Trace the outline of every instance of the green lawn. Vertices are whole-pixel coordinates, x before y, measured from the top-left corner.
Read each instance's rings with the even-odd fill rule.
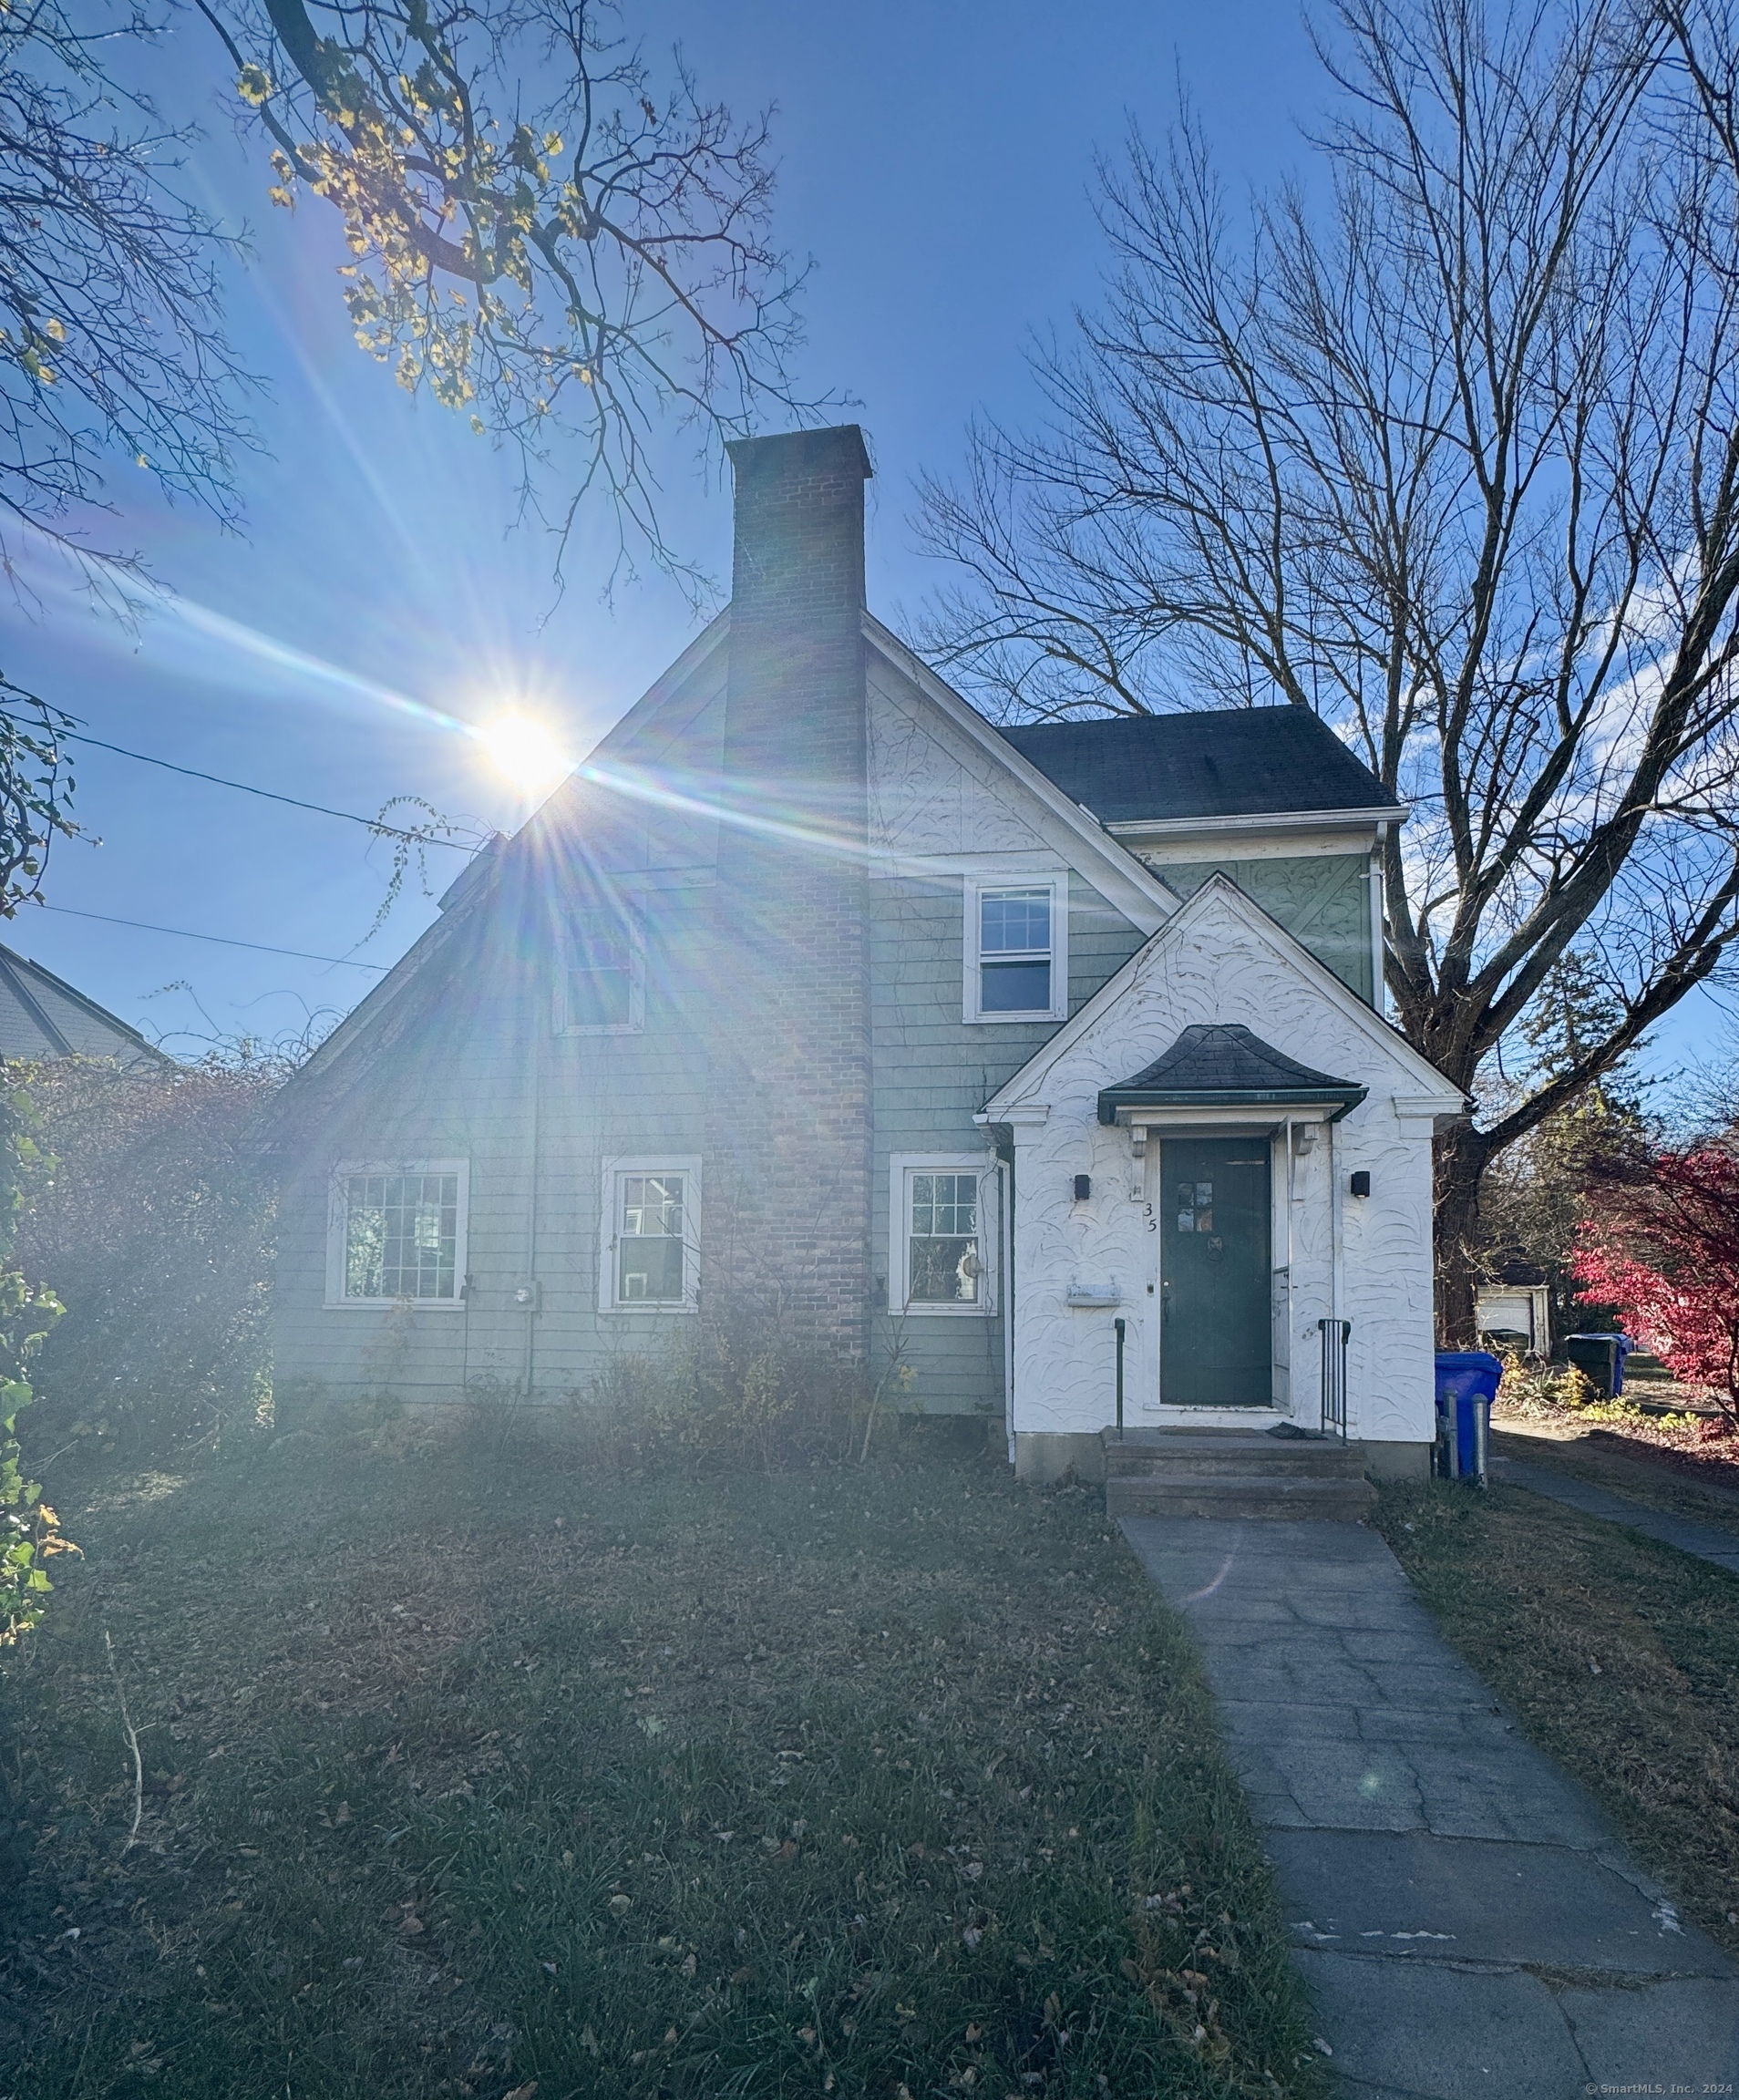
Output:
[[[487,2095],[1164,2095],[1316,2091],[1308,2021],[1240,1796],[1220,1758],[1197,1662],[1089,1494],[1024,1492],[1000,1466],[908,1437],[897,1464],[767,1478],[588,1480],[537,1456],[386,1457],[319,1446],[189,1481],[156,1479],[62,1511],[87,1550],[0,1696],[0,2097]],[[120,1697],[140,1737],[145,1785],[138,1843]]]
[[[1450,1640],[1514,1710],[1528,1734],[1601,1799],[1641,1856],[1712,1936],[1739,1952],[1739,1579],[1672,1549],[1515,1488],[1495,1486],[1483,1495],[1447,1482],[1423,1488],[1385,1488],[1375,1519]]]

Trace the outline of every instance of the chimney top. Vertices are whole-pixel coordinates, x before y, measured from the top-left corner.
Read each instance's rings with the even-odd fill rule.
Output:
[[[760,485],[855,468],[865,480],[872,477],[873,471],[860,426],[851,424],[734,440],[725,445],[740,489],[746,481]]]

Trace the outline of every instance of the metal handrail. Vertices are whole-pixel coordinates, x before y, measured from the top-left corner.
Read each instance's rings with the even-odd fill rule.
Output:
[[[1346,1395],[1346,1356],[1352,1322],[1324,1318],[1318,1321],[1322,1349],[1321,1395],[1322,1398],[1321,1431],[1326,1436],[1333,1428],[1344,1442],[1347,1436]]]

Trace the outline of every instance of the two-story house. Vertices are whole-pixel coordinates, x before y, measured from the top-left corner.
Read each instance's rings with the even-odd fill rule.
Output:
[[[1463,1101],[1383,1018],[1376,846],[1407,814],[1314,715],[1279,706],[997,729],[916,658],[864,608],[864,442],[854,426],[736,444],[733,599],[525,827],[467,870],[434,926],[313,1057],[286,1096],[275,1365],[282,1392],[345,1399],[390,1381],[408,1402],[433,1405],[505,1385],[536,1400],[574,1394],[617,1351],[655,1349],[705,1301],[762,1309],[849,1360],[900,1343],[916,1407],[1001,1414],[1023,1472],[1053,1473],[1113,1418],[1119,1366],[1130,1425],[1344,1423],[1374,1467],[1422,1470],[1432,1431],[1431,1135]]]

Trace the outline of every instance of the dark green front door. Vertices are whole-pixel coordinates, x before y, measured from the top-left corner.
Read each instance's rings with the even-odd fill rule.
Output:
[[[1168,1406],[1267,1406],[1272,1398],[1270,1153],[1266,1137],[1240,1139],[1167,1139],[1161,1146],[1161,1398]]]

